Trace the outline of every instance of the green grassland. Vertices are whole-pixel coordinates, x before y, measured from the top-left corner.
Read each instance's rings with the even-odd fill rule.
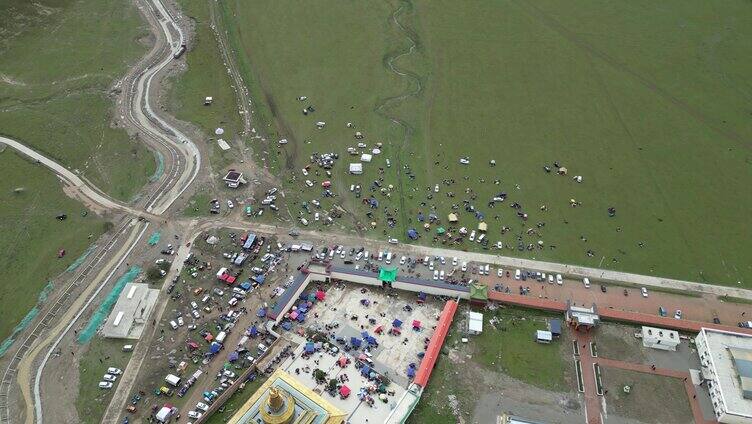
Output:
[[[116,387],[111,390],[102,390],[97,386],[109,367],[115,367],[124,371],[130,359],[131,352],[123,352],[122,347],[126,343],[122,340],[114,340],[96,336],[88,344],[79,364],[79,391],[76,401],[76,406],[80,423],[99,423],[115,391]],[[143,403],[136,407],[145,408]],[[63,350],[63,355],[68,352]],[[119,380],[113,384],[119,384]]]
[[[207,138],[206,142],[211,143],[212,163],[216,166],[224,166],[232,160],[232,151],[224,153],[217,147],[214,131],[218,126],[226,130],[221,137],[231,144],[233,139],[239,139],[242,123],[238,112],[235,94],[232,87],[233,83],[228,73],[211,27],[210,11],[213,6],[210,2],[181,1],[180,6],[183,12],[192,19],[195,31],[188,52],[185,56],[187,69],[171,81],[169,102],[171,114],[180,119],[197,125]],[[208,96],[214,97],[211,106],[204,106],[204,100]]]
[[[146,45],[138,41],[148,32],[134,5],[110,0],[54,0],[35,2],[13,0],[0,3],[0,133],[25,143],[73,169],[115,198],[130,200],[155,169],[155,158],[142,144],[129,138],[125,131],[112,126],[113,97],[109,93],[111,85],[125,72],[128,65],[146,52]],[[4,271],[0,284],[0,309],[6,313],[0,325],[0,340],[6,338],[14,327],[34,305],[40,292],[47,282],[69,266],[104,230],[103,221],[91,214],[82,218],[83,206],[65,197],[58,181],[47,169],[34,165],[6,150],[0,157],[0,216],[3,235],[0,239],[0,263]],[[61,212],[68,213],[67,221],[57,221],[54,216]],[[66,249],[67,255],[62,259],[55,258],[59,249]],[[15,188],[23,188],[23,192],[15,193]]]
[[[0,55],[0,132],[25,143],[80,172],[97,186],[114,197],[128,201],[144,185],[155,168],[155,159],[142,144],[129,138],[125,131],[111,126],[113,101],[109,91],[113,82],[124,74],[129,64],[146,52],[146,46],[138,41],[147,34],[147,28],[133,4],[109,0],[99,1],[87,0],[79,1],[61,0],[30,3],[14,0],[0,5],[0,30],[3,34]]]
[[[752,265],[748,262],[752,176],[749,152],[752,123],[749,119],[750,86],[744,77],[752,71],[752,61],[746,59],[752,28],[752,4],[736,0],[719,5],[700,1],[572,3],[509,1],[322,2],[313,7],[287,1],[231,1],[220,3],[232,45],[257,106],[256,117],[273,142],[283,137],[291,141],[285,146],[269,145],[269,165],[285,177],[289,193],[306,200],[320,196],[317,189],[303,190],[301,171],[312,152],[337,151],[341,157],[334,171],[335,188],[340,197],[334,200],[352,212],[352,221],[379,224],[371,235],[383,236],[386,207],[397,219],[397,225],[386,233],[405,241],[405,229],[420,226],[415,215],[434,212],[444,220],[455,204],[460,212],[460,225],[474,228],[479,221],[464,209],[463,199],[485,214],[491,242],[503,241],[504,254],[722,284],[752,285]],[[383,151],[360,177],[348,176],[346,147],[357,144],[346,122],[353,122],[369,144],[384,142]],[[363,216],[367,210],[349,191],[350,184],[363,184],[366,195],[381,166],[385,185],[395,186],[388,196],[376,193],[381,205],[372,218]],[[567,177],[542,171],[556,160],[569,169]],[[456,181],[428,199],[428,188],[445,179]],[[530,218],[523,223],[508,204],[519,202]],[[502,190],[509,199],[491,209],[487,201]],[[545,248],[519,252],[517,243],[536,245],[539,239]],[[317,111],[305,117],[300,110],[311,103]],[[420,243],[439,243],[424,232]],[[481,246],[466,242],[459,247],[476,250]],[[472,164],[461,165],[458,159],[469,155]],[[328,122],[323,130],[315,129],[315,121]],[[616,217],[608,218],[607,207],[617,209]],[[571,180],[575,175],[583,176],[582,185]],[[405,164],[415,175],[408,179]],[[582,204],[571,208],[570,198]],[[501,236],[501,225],[511,229]],[[326,177],[313,175],[317,184]]]
[[[48,170],[21,157],[7,147],[0,155],[0,167],[3,173],[0,183],[0,265],[4,275],[0,280],[0,308],[3,312],[3,318],[0,322],[0,341],[7,338],[12,330],[35,305],[38,295],[51,280],[70,266],[105,229],[105,222],[93,214],[81,215],[85,210],[81,204],[67,197],[60,189],[60,182]],[[60,213],[66,213],[68,218],[62,222],[55,218]],[[61,259],[56,258],[60,249],[66,249],[66,255]]]

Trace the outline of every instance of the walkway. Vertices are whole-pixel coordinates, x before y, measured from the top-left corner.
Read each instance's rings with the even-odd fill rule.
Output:
[[[587,332],[574,331],[575,340],[579,348],[579,358],[581,362],[584,387],[584,392],[586,411],[586,424],[602,424],[601,407],[600,400],[598,396],[593,364],[598,360],[591,355],[590,344],[592,340],[591,334]]]
[[[682,378],[687,396],[694,418],[695,424],[709,424],[718,422],[711,420],[705,420],[699,402],[696,397],[697,393],[691,379],[689,372],[675,370],[662,368],[657,368],[653,369],[650,365],[631,363],[617,360],[602,358],[597,358],[596,361],[601,366],[657,375],[672,378]]]

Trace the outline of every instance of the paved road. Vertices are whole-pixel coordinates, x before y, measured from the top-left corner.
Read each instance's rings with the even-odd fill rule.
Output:
[[[67,184],[82,196],[104,209],[119,211],[132,215],[149,219],[157,219],[156,215],[139,210],[126,205],[114,200],[67,168],[33,149],[17,141],[0,135],[0,142],[12,148],[43,165],[51,170],[61,178]]]

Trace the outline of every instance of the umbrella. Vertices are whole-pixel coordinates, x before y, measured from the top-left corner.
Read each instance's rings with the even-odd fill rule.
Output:
[[[374,337],[370,336],[369,335],[366,339],[370,346],[371,345],[376,345],[378,344],[376,339]]]

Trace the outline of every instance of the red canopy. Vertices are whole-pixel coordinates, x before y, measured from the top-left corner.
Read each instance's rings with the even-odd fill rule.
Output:
[[[214,338],[212,334],[210,333],[209,333],[205,336],[205,340],[208,342],[212,341]]]
[[[347,358],[343,356],[339,358],[339,363],[340,367],[344,368],[347,364]]]
[[[351,390],[348,386],[344,385],[342,387],[341,385],[339,392],[342,397],[347,397],[350,395],[351,391]]]
[[[376,327],[374,331],[377,334],[381,334],[383,331],[383,325],[380,325]]]
[[[364,361],[367,359],[366,355],[362,353],[358,356],[358,358],[359,360]]]
[[[316,293],[316,298],[319,302],[320,301],[324,300],[325,296],[325,294],[322,290],[318,290]]]
[[[414,320],[412,323],[413,328],[420,328],[421,326],[421,322],[418,320]]]

